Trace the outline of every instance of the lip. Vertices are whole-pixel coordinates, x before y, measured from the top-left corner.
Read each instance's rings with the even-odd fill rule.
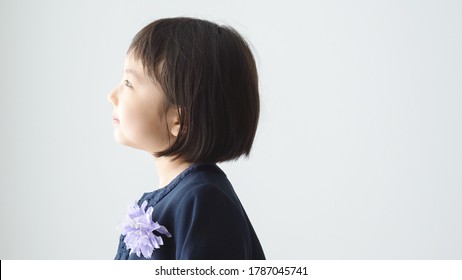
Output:
[[[115,124],[116,124],[120,123],[119,119],[115,117],[111,118],[114,119],[111,121]]]

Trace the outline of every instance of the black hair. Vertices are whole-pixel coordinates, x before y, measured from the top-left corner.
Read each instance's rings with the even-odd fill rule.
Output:
[[[220,162],[237,159],[242,155],[248,156],[254,140],[258,124],[260,107],[257,70],[253,55],[246,41],[236,30],[229,26],[223,26],[201,19],[182,17],[159,19],[149,24],[136,34],[127,52],[133,52],[135,59],[140,59],[147,74],[152,81],[160,85],[166,97],[165,109],[176,105],[180,118],[180,128],[176,141],[166,149],[155,153],[156,157],[168,156],[181,157],[188,162]]]

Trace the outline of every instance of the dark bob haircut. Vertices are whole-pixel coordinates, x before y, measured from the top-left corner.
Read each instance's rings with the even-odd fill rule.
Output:
[[[254,140],[258,124],[260,107],[257,70],[254,58],[248,45],[241,35],[232,27],[219,25],[205,20],[182,17],[159,19],[149,24],[136,34],[127,53],[133,53],[135,59],[141,60],[145,71],[152,81],[160,85],[166,97],[165,112],[172,106],[177,106],[180,122],[179,133],[174,143],[164,150],[153,154],[157,157],[168,156],[181,157],[188,162],[221,162],[229,160],[236,160],[243,154],[248,157]]]

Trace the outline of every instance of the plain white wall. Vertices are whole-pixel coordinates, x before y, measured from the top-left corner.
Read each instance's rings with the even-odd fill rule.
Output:
[[[0,259],[112,259],[116,252],[119,234],[116,228],[122,221],[128,203],[154,188],[158,180],[153,160],[146,153],[115,144],[107,94],[121,79],[125,51],[136,32],[154,19],[176,16],[194,16],[233,26],[250,41],[254,49],[260,76],[262,107],[261,121],[251,158],[219,165],[227,172],[251,219],[269,259],[462,259],[462,109],[462,36],[461,1],[226,1],[88,1],[1,1],[0,5],[0,128],[0,228]]]

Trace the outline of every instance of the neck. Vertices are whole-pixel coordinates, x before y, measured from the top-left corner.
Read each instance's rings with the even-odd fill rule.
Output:
[[[170,159],[172,158],[162,157],[154,157],[158,173],[159,181],[159,188],[165,187],[167,185],[176,177],[183,171],[189,167],[193,163],[186,162],[180,159],[174,160]]]

